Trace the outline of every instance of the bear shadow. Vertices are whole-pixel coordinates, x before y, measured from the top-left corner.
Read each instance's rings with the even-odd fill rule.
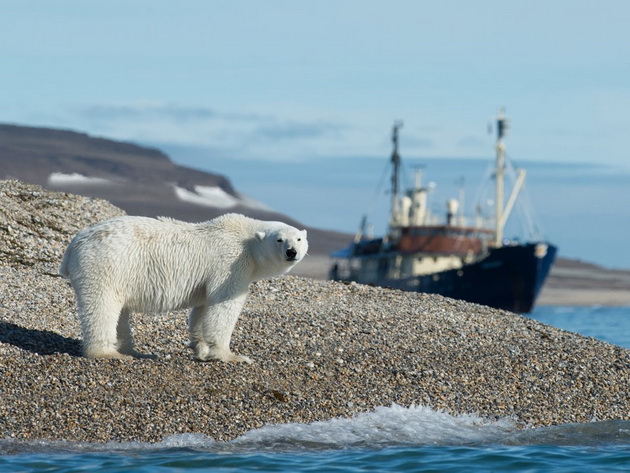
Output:
[[[41,355],[50,355],[58,353],[65,353],[72,356],[81,356],[81,344],[79,340],[66,337],[51,331],[32,329],[28,329],[12,323],[0,321],[0,343],[10,344],[27,351]]]

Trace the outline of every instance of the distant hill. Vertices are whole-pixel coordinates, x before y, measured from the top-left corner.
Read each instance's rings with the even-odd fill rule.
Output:
[[[74,131],[3,124],[0,128],[0,179],[15,179],[40,185],[53,190],[106,199],[130,214],[150,216],[166,216],[189,221],[203,221],[227,212],[236,212],[264,220],[281,220],[296,226],[305,227],[294,218],[280,214],[240,194],[227,177],[174,164],[168,156],[159,150],[119,141],[95,137]],[[350,237],[344,234],[309,228],[310,254],[324,255],[347,244]]]

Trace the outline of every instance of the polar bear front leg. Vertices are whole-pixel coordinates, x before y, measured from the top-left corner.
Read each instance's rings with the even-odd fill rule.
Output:
[[[195,358],[202,361],[207,361],[215,359],[226,362],[240,362],[253,363],[249,357],[233,354],[230,349],[230,344],[232,333],[245,301],[246,293],[233,298],[217,303],[193,308],[189,316],[190,346],[193,350]]]

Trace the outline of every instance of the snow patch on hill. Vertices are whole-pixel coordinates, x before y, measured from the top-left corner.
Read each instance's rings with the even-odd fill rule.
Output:
[[[170,185],[174,190],[176,198],[180,201],[205,207],[210,207],[222,209],[229,209],[233,207],[239,206],[266,211],[272,211],[274,210],[264,204],[242,194],[232,195],[224,191],[221,187],[215,186],[207,186],[195,185],[192,190],[187,189],[172,183],[165,185]],[[91,177],[75,172],[71,173],[54,172],[49,175],[46,183],[52,188],[61,188],[80,185],[86,186],[109,185],[117,184],[116,182],[105,178]]]
[[[270,211],[271,209],[263,204],[248,197],[241,195],[237,197],[226,193],[221,187],[199,186],[194,186],[193,191],[178,186],[174,186],[176,196],[182,201],[198,205],[210,207],[227,209],[239,205],[251,208]]]
[[[47,179],[48,186],[53,186],[76,185],[96,184],[100,185],[113,183],[112,181],[103,178],[89,177],[76,172],[69,174],[58,172],[52,172]]]

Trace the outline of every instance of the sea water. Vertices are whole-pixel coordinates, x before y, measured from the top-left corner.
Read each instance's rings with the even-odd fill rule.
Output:
[[[509,419],[486,419],[472,414],[455,416],[424,406],[385,406],[349,419],[337,419],[309,424],[292,424],[274,425],[254,430],[230,442],[217,442],[200,433],[172,436],[155,445],[137,442],[97,444],[50,441],[19,442],[11,439],[0,440],[0,472],[76,472],[83,471],[116,472],[134,471],[141,472],[220,471],[227,472],[274,471],[297,472],[330,472],[399,471],[422,472],[496,471],[501,472],[520,471],[588,472],[630,471],[630,421],[608,421],[521,430]],[[630,308],[585,307],[538,307],[531,317],[540,321],[630,349]]]

